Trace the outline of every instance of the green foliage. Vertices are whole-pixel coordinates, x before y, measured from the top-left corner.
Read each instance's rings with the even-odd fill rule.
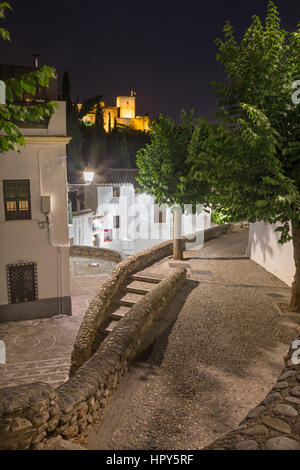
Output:
[[[18,105],[15,98],[22,100],[24,93],[35,94],[37,86],[48,86],[50,78],[55,78],[55,72],[52,67],[44,66],[41,69],[24,74],[17,78],[11,78],[6,81],[6,105],[0,105],[0,154],[7,151],[12,150],[18,151],[20,145],[25,145],[25,140],[21,131],[18,126],[18,122],[37,122],[54,113],[55,104],[50,102],[41,103],[30,106]],[[11,8],[8,2],[0,2],[0,18],[5,20],[5,10]],[[9,33],[1,27],[0,34],[4,40],[10,40]]]
[[[156,203],[172,206],[176,204],[184,205],[201,203],[206,205],[211,193],[210,188],[206,180],[200,177],[199,173],[196,175],[191,173],[193,162],[193,158],[197,153],[199,149],[201,138],[198,127],[195,127],[195,121],[193,112],[187,113],[182,111],[182,121],[180,125],[176,125],[171,118],[160,115],[158,120],[152,124],[150,134],[150,143],[137,152],[137,165],[140,171],[138,180],[141,187],[146,192],[155,196]]]
[[[6,14],[5,10],[10,9],[8,10],[12,10],[12,9],[11,5],[7,2],[0,2],[0,19],[4,20],[6,18]],[[10,34],[6,29],[1,27],[0,30],[0,35],[2,38],[2,39],[10,41],[11,40],[10,35]]]
[[[224,207],[214,207],[216,208],[212,210],[211,215],[211,221],[218,225],[220,225],[237,222],[241,221],[241,219],[237,220],[239,219],[234,218],[231,212],[228,208]]]
[[[300,77],[300,23],[296,32],[290,33],[280,28],[280,18],[274,3],[269,1],[265,24],[256,15],[240,43],[236,40],[233,29],[228,22],[224,28],[224,40],[216,40],[219,49],[217,60],[221,63],[227,79],[225,84],[213,83],[218,98],[216,115],[217,123],[213,125],[206,125],[206,138],[200,142],[200,150],[192,156],[192,175],[209,180],[214,190],[214,201],[220,204],[218,212],[224,212],[237,220],[247,219],[251,222],[262,220],[271,223],[280,222],[281,244],[289,239],[289,220],[299,222],[300,158],[300,106],[292,103],[292,83]]]

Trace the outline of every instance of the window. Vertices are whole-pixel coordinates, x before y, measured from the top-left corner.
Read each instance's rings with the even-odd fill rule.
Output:
[[[5,207],[5,220],[24,220],[31,219],[30,187],[30,180],[4,180],[3,183],[4,203]]]
[[[37,270],[36,263],[32,262],[31,263],[27,263],[11,264],[6,266],[7,271],[8,293],[8,299],[10,304],[20,303],[25,302],[34,301],[38,299],[37,275]]]
[[[120,187],[113,187],[113,197],[116,198],[120,197]]]
[[[158,224],[166,223],[166,207],[155,205],[154,208],[154,223],[160,223]]]
[[[113,228],[120,228],[120,216],[118,215],[119,216],[114,216],[113,219]]]

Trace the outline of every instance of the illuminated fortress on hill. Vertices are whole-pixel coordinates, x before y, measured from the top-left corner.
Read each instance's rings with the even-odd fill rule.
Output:
[[[102,109],[105,132],[108,132],[114,128],[115,124],[125,126],[135,130],[144,131],[149,132],[149,115],[139,116],[135,116],[135,92],[131,91],[131,96],[118,96],[116,99],[116,106],[106,106],[104,101],[99,102]],[[97,106],[95,105],[94,110],[84,116],[83,120],[94,124],[95,122]],[[79,110],[83,104],[78,104],[78,108]]]

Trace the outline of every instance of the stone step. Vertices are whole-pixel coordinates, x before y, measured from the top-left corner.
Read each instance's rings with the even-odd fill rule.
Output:
[[[118,320],[115,320],[110,318],[110,319],[105,322],[105,326],[102,326],[104,327],[100,329],[101,333],[105,335],[106,336],[111,332],[118,323]]]
[[[123,318],[130,309],[130,308],[123,306],[117,306],[117,309],[112,313],[111,314],[111,318],[119,320]]]
[[[126,292],[130,293],[134,293],[142,295],[145,295],[151,291],[148,289],[143,289],[143,288],[127,286],[126,288]]]
[[[125,306],[130,307],[134,306],[137,303],[134,301],[132,301],[120,299],[121,300],[116,301],[117,304],[121,306]]]
[[[69,367],[70,366],[70,362],[68,361],[63,362],[65,363],[51,363],[53,364],[45,363],[35,363],[30,367],[24,367],[17,365],[8,363],[5,365],[6,371],[13,372],[32,373],[39,373],[39,371],[44,370],[49,370],[49,371],[57,369],[64,369]],[[0,371],[1,373],[1,368]]]
[[[155,289],[156,284],[142,281],[131,280],[133,281],[127,284],[128,285],[126,286],[132,288],[141,289],[147,291],[151,291],[154,287]]]
[[[1,380],[0,385],[0,389],[2,388],[19,385],[33,383],[39,381],[50,383],[58,382],[63,383],[68,376],[69,369],[64,372],[60,371],[55,373],[48,373],[40,374],[39,376],[35,375],[26,375],[20,374],[17,376],[8,374],[5,379],[6,380]]]
[[[111,332],[113,329],[118,323],[118,321],[116,320],[112,320],[106,327],[106,331]]]
[[[126,293],[122,298],[116,301],[117,304],[130,307],[136,304],[144,296],[136,293]]]
[[[162,279],[159,279],[157,278],[144,275],[135,274],[131,276],[132,279],[137,281],[141,281],[151,283],[157,283],[161,282]]]
[[[63,365],[67,363],[66,357],[59,357],[55,358],[55,357],[51,359],[50,358],[46,359],[37,359],[25,361],[21,361],[15,362],[11,361],[11,362],[8,360],[6,365],[24,368],[29,367],[27,368],[35,367],[39,367],[42,365],[62,364]],[[7,357],[9,360],[12,355],[7,354]],[[15,359],[14,355],[13,358]]]

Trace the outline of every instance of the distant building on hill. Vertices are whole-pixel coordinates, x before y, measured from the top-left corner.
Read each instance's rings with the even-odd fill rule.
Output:
[[[125,126],[134,130],[149,132],[149,115],[136,116],[135,111],[135,92],[131,91],[131,96],[118,96],[116,99],[116,106],[106,106],[104,101],[100,102],[103,114],[104,126],[106,132],[108,132],[114,128],[116,124],[120,126]],[[95,105],[92,111],[83,117],[84,121],[94,124],[95,122],[97,105]],[[78,109],[80,110],[83,104],[78,104]]]

